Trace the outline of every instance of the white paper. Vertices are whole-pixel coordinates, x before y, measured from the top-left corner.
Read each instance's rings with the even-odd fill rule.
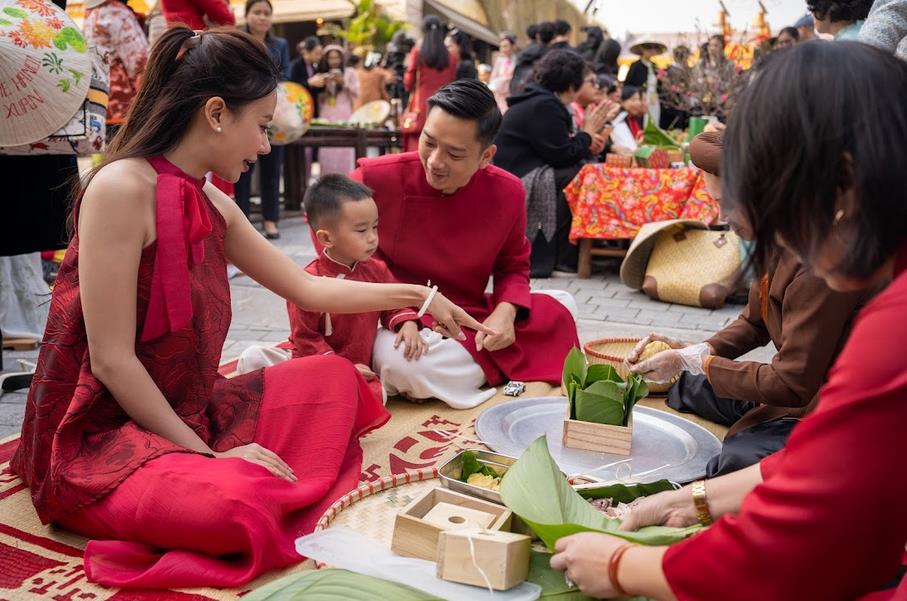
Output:
[[[377,541],[344,528],[331,528],[296,539],[296,549],[299,554],[334,567],[403,584],[451,601],[535,601],[540,597],[542,590],[538,584],[524,582],[507,591],[490,591],[484,588],[444,581],[436,577],[437,563],[430,561],[398,556]]]

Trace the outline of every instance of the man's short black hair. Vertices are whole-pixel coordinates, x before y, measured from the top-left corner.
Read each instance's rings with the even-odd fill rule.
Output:
[[[373,192],[369,187],[346,176],[338,174],[329,174],[321,177],[307,188],[304,198],[304,207],[308,221],[313,230],[320,228],[335,220],[340,216],[343,203],[353,201],[359,201],[372,198]]]
[[[502,116],[493,94],[485,84],[475,79],[461,79],[453,82],[439,89],[427,102],[429,113],[434,107],[438,107],[445,112],[458,118],[475,120],[477,128],[477,138],[484,150],[492,143],[500,128],[502,120]]]
[[[570,23],[565,20],[555,20],[553,24],[554,31],[556,36],[560,36],[569,35],[572,30]]]
[[[539,24],[538,31],[538,40],[541,44],[546,45],[550,44],[555,35],[554,24],[550,22],[544,22]]]
[[[832,22],[842,21],[849,22],[866,19],[874,1],[872,0],[807,0],[807,9],[818,18],[823,20],[827,19]]]
[[[555,93],[562,93],[573,87],[578,90],[582,86],[587,67],[586,61],[574,50],[556,48],[547,52],[535,66],[535,79],[543,87]]]
[[[316,48],[323,45],[320,40],[317,36],[308,36],[303,40],[302,45],[303,49],[308,52],[312,51]]]
[[[534,23],[529,25],[526,31],[526,35],[530,41],[535,41],[538,35],[539,31],[539,25]]]

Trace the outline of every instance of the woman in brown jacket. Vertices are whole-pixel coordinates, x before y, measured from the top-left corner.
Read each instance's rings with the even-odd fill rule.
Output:
[[[773,269],[751,286],[748,304],[737,319],[703,343],[691,345],[655,334],[642,340],[628,359],[632,371],[645,375],[649,381],[668,381],[680,374],[678,382],[670,389],[667,404],[676,410],[693,413],[730,428],[720,454],[712,459],[707,466],[708,478],[741,469],[782,448],[793,426],[816,405],[818,392],[834,359],[845,342],[851,320],[870,295],[862,292],[844,293],[832,291],[821,278],[807,271],[793,254],[785,250],[775,256]],[[715,199],[720,198],[720,162],[722,131],[710,131],[696,137],[689,146],[694,165],[703,170],[706,186]],[[778,351],[770,363],[736,360],[739,356],[772,342]],[[641,350],[654,339],[665,342],[673,348],[644,361],[637,362]],[[724,216],[739,237],[752,240],[752,233],[731,214]]]

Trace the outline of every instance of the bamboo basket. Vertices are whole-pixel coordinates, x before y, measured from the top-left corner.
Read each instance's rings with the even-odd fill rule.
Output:
[[[583,346],[589,364],[607,364],[612,366],[623,379],[627,378],[630,373],[625,363],[625,359],[634,349],[640,338],[605,338],[590,341]],[[665,394],[677,379],[667,383],[656,384],[646,381],[650,393]]]

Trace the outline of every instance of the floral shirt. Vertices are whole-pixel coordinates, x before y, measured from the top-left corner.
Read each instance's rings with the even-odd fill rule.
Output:
[[[138,89],[139,79],[146,63],[149,49],[149,44],[135,16],[129,8],[119,0],[109,0],[98,6],[88,9],[83,27],[84,33],[89,43],[93,44],[108,61],[110,73],[110,87],[107,118],[107,124],[120,124],[125,120],[130,104]]]

